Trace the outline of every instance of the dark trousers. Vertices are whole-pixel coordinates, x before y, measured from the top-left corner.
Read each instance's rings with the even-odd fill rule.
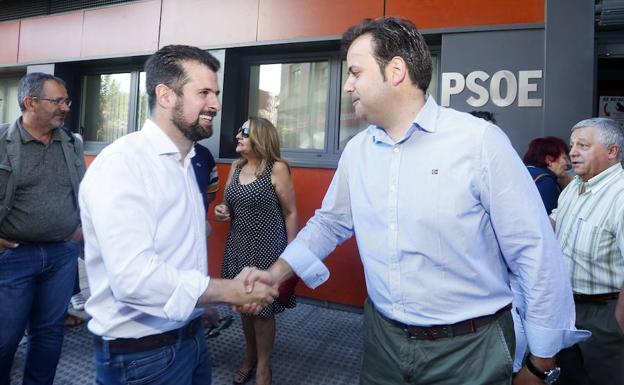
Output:
[[[576,328],[592,331],[592,337],[560,352],[557,357],[557,361],[562,371],[560,378],[556,385],[624,385],[624,336],[617,323],[614,316],[615,307],[617,300],[611,300],[599,303],[576,304]]]
[[[0,249],[0,385],[10,384],[10,373],[15,352],[26,328],[28,328],[28,348],[22,384],[52,384],[61,351],[65,316],[74,285],[76,264],[81,245],[75,241],[34,244],[24,244],[14,249]]]
[[[364,353],[360,382],[364,385],[391,385],[400,384],[423,385],[434,384],[457,385],[507,385],[511,384],[515,337],[511,313],[507,311],[496,320],[482,327],[477,332],[459,336],[434,340],[424,340],[410,339],[405,332],[380,315],[368,299],[364,311]]]

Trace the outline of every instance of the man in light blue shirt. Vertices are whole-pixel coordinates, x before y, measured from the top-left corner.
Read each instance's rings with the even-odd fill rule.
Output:
[[[361,384],[510,384],[514,345],[513,325],[509,308],[512,298],[509,282],[512,277],[517,281],[525,311],[519,315],[527,334],[535,376],[524,368],[517,377],[518,383],[552,383],[558,374],[552,357],[562,348],[572,344],[585,335],[574,328],[574,305],[562,255],[534,183],[505,135],[495,125],[464,113],[439,107],[426,93],[432,74],[431,56],[422,36],[411,22],[390,17],[364,22],[348,30],[343,37],[350,74],[343,88],[351,95],[356,114],[372,124],[347,144],[322,206],[268,272],[253,271],[247,281],[281,282],[295,272],[309,287],[317,287],[330,276],[322,261],[338,245],[355,234],[364,269],[369,297],[364,309],[365,337]]]

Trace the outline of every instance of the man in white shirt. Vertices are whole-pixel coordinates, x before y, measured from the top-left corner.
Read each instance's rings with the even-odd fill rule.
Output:
[[[268,272],[253,270],[247,281],[281,282],[295,272],[309,287],[317,287],[330,276],[321,261],[338,245],[355,234],[364,268],[368,295],[364,310],[364,348],[361,384],[510,384],[512,373],[514,334],[510,306],[513,297],[509,286],[510,274],[518,281],[524,310],[520,315],[532,354],[527,361],[531,369],[524,368],[516,379],[518,383],[553,383],[559,372],[552,357],[562,348],[571,345],[586,334],[575,330],[572,296],[561,252],[532,179],[502,131],[491,123],[457,111],[440,107],[426,93],[432,74],[432,59],[423,37],[410,21],[389,17],[365,21],[349,29],[343,37],[349,74],[343,89],[351,95],[356,114],[372,124],[349,141],[342,155],[336,173],[320,208]]]
[[[195,47],[175,45],[162,48],[148,59],[145,66],[150,115],[141,131],[124,136],[103,150],[89,168],[81,185],[80,198],[81,216],[85,240],[85,260],[91,295],[85,310],[93,317],[87,326],[95,336],[95,353],[96,381],[107,385],[134,382],[145,384],[210,384],[211,364],[199,316],[201,304],[219,302],[238,304],[252,303],[255,312],[277,295],[277,287],[261,286],[248,293],[241,280],[210,279],[207,275],[207,255],[204,207],[191,163],[194,142],[210,136],[213,119],[220,108],[217,74],[219,63],[212,55]]]

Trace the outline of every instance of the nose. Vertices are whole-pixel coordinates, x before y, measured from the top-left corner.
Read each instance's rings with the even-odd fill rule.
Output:
[[[221,110],[221,102],[220,102],[217,94],[213,93],[209,99],[208,97],[208,108],[212,111],[216,112]]]
[[[343,89],[346,93],[350,93],[354,91],[353,83],[352,79],[352,75],[349,75],[346,80],[344,85]]]
[[[64,101],[60,103],[59,106],[62,111],[67,112],[71,109],[70,108],[66,101]]]

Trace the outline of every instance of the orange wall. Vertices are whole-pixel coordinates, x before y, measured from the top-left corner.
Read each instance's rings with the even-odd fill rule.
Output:
[[[7,47],[0,55],[0,64],[41,63],[85,58],[148,54],[167,44],[189,44],[203,47],[236,44],[251,44],[262,41],[299,39],[341,35],[347,27],[365,18],[373,18],[384,15],[400,16],[412,19],[420,29],[454,28],[511,24],[544,23],[545,0],[340,0],[227,0],[145,0],[126,4],[25,19],[0,24],[0,41],[5,42]]]
[[[426,29],[511,24],[542,23],[545,19],[545,0],[499,0],[493,1],[487,0],[386,0],[386,16],[400,16],[410,19],[421,29]]]
[[[324,261],[331,272],[330,279],[315,290],[311,290],[302,283],[297,286],[296,293],[302,296],[331,302],[356,306],[362,306],[366,295],[363,273],[363,268],[360,261],[355,242],[351,239],[340,246]],[[331,169],[301,168],[293,167],[292,171],[301,228],[319,207],[335,171]],[[209,220],[212,227],[212,234],[209,239],[209,269],[211,277],[220,274],[223,255],[229,224],[215,220],[213,210],[214,205],[223,200],[223,192],[225,181],[230,168],[230,164],[218,164],[218,170],[220,177],[220,189],[214,202],[209,211]]]

